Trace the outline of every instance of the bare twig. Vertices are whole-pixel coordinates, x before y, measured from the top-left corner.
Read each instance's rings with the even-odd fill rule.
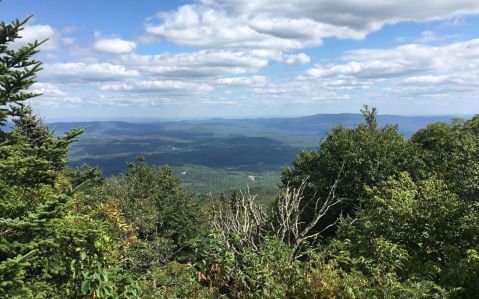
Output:
[[[126,258],[126,259],[120,261],[114,264],[116,265],[113,266],[117,267],[116,266],[126,261],[130,260],[130,258]]]
[[[258,251],[258,245],[265,240],[267,236],[274,236],[293,250],[291,259],[296,259],[304,255],[307,251],[302,250],[302,245],[305,241],[321,234],[328,229],[336,225],[342,216],[316,233],[310,234],[311,230],[318,224],[319,220],[325,216],[331,208],[339,204],[342,200],[336,197],[335,193],[344,165],[343,164],[334,183],[331,188],[325,201],[313,194],[316,199],[303,204],[304,195],[303,194],[308,185],[308,178],[303,179],[299,187],[291,189],[288,185],[278,198],[276,208],[269,217],[260,205],[254,204],[255,196],[250,195],[249,188],[244,192],[240,190],[241,197],[235,199],[233,206],[217,207],[212,198],[210,199],[211,209],[206,213],[213,229],[220,232],[220,238],[224,244],[229,246],[228,240],[231,235],[238,235],[240,244],[235,249],[237,254],[241,254],[243,248],[249,247],[254,251]],[[303,212],[314,202],[313,219],[305,225],[303,221]]]
[[[0,237],[1,237],[6,234],[10,232],[12,230],[10,229],[7,230],[0,233]]]

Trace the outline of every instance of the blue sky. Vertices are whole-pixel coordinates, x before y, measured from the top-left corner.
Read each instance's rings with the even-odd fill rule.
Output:
[[[380,114],[427,115],[473,114],[479,112],[479,0],[404,0],[400,1],[358,0],[269,0],[125,1],[3,0],[0,4],[0,20],[7,22],[33,15],[22,33],[24,38],[10,45],[15,48],[37,39],[49,38],[35,58],[44,62],[44,69],[38,75],[38,82],[31,88],[45,95],[32,100],[32,106],[46,118],[87,117],[219,117],[311,115],[321,113],[358,113],[363,104],[377,107]]]

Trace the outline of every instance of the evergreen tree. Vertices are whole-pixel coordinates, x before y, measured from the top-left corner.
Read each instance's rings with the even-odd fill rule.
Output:
[[[43,120],[44,119],[32,114],[33,111],[29,103],[28,105],[24,106],[20,106],[18,110],[20,112],[18,117],[12,119],[15,125],[19,130],[19,134],[25,138],[25,143],[29,144],[32,148],[36,147],[40,147],[54,137],[54,130],[50,131],[48,126],[43,123]]]
[[[184,260],[190,257],[191,253],[190,243],[199,235],[203,233],[204,218],[201,212],[200,201],[194,198],[193,193],[182,190],[179,179],[171,174],[171,168],[166,165],[162,167],[154,165],[148,166],[143,156],[138,156],[135,162],[129,163],[127,172],[111,179],[111,183],[105,186],[105,195],[123,211],[126,218],[137,231],[138,241],[130,259],[135,261],[131,264],[132,271],[139,273],[146,273],[153,264],[157,266],[165,264],[171,260]]]
[[[81,167],[77,167],[74,169],[70,167],[65,167],[61,173],[68,179],[73,189],[74,188],[85,183],[88,185],[89,189],[93,187],[100,187],[106,184],[106,178],[103,176],[102,171],[98,166],[94,167],[90,166],[84,163]]]
[[[114,265],[121,259],[119,248],[123,246],[116,243],[118,230],[122,224],[122,220],[114,206],[103,206],[91,207],[88,214],[79,214],[72,196],[75,191],[70,188],[56,188],[62,181],[60,173],[66,165],[68,146],[84,129],[76,129],[66,132],[65,136],[54,138],[53,133],[43,124],[41,118],[32,115],[31,107],[23,105],[23,101],[34,97],[39,94],[20,92],[31,86],[41,63],[29,59],[32,55],[38,52],[37,48],[41,43],[36,42],[17,51],[9,50],[7,46],[17,38],[28,18],[22,22],[17,21],[10,24],[0,23],[0,105],[4,107],[0,111],[0,124],[4,125],[8,117],[15,117],[16,128],[8,132],[0,129],[0,298],[77,298],[87,296],[97,298],[115,297],[126,298],[136,292],[129,282],[121,281],[122,275]]]
[[[239,198],[239,194],[237,190],[235,189],[234,188],[233,192],[230,197],[229,203],[232,211],[235,211],[236,209],[237,198],[238,200]]]
[[[220,194],[219,201],[222,207],[226,207],[228,205],[228,201],[226,197],[225,192],[222,190]]]
[[[47,40],[31,43],[27,46],[15,51],[8,49],[8,44],[13,42],[17,39],[21,38],[20,34],[22,27],[31,17],[31,16],[20,22],[18,19],[10,24],[6,24],[2,21],[0,25],[0,106],[10,106],[0,109],[0,126],[4,126],[9,116],[20,116],[24,111],[20,108],[23,104],[23,102],[40,94],[30,92],[26,93],[21,91],[27,90],[35,81],[37,71],[41,70],[40,66],[42,62],[31,60],[32,56],[39,52],[38,47]],[[11,105],[16,104],[17,106]]]
[[[31,59],[33,55],[39,52],[38,48],[44,41],[31,43],[27,46],[16,50],[9,49],[8,45],[21,37],[20,33],[30,16],[21,22],[17,19],[10,24],[0,23],[0,107],[0,164],[0,175],[4,181],[13,184],[21,183],[25,184],[52,183],[55,172],[66,166],[67,147],[83,130],[79,129],[68,131],[64,137],[52,138],[53,134],[36,116],[32,116],[32,111],[30,107],[24,105],[25,101],[40,95],[36,93],[29,92],[25,93],[24,90],[28,90],[35,81],[36,72],[40,71],[41,62]],[[1,127],[5,125],[8,117],[17,117],[14,121],[17,126],[16,130],[5,132]]]

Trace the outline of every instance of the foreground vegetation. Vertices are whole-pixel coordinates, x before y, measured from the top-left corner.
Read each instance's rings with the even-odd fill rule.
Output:
[[[8,44],[17,39],[23,22],[0,24],[0,106],[0,125],[11,116],[16,124],[14,130],[0,130],[0,297],[5,298],[474,298],[479,291],[479,210],[477,197],[479,185],[479,115],[467,120],[456,119],[450,124],[439,122],[430,124],[405,140],[396,126],[378,127],[375,108],[362,110],[365,122],[353,128],[337,126],[320,142],[318,150],[303,150],[281,174],[281,186],[268,206],[255,205],[254,197],[246,193],[222,194],[213,200],[182,189],[179,180],[168,166],[149,166],[142,155],[130,163],[126,172],[106,181],[99,168],[87,166],[73,169],[66,166],[68,147],[86,129],[73,129],[58,137],[23,103],[38,95],[25,92],[33,83],[41,63],[31,59],[40,43],[14,51],[8,49]]]

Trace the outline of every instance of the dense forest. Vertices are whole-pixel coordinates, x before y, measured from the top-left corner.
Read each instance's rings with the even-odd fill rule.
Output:
[[[184,190],[169,166],[150,165],[145,156],[138,156],[129,163],[124,173],[106,178],[99,167],[86,165],[73,168],[66,166],[69,148],[87,128],[72,129],[59,135],[39,118],[26,103],[40,95],[28,92],[42,63],[33,59],[41,41],[13,51],[9,45],[21,36],[21,29],[28,20],[0,24],[0,211],[0,298],[476,298],[479,291],[479,209],[477,196],[479,187],[479,114],[467,120],[453,119],[451,123],[437,122],[429,124],[406,139],[395,125],[378,125],[376,109],[365,106],[362,112],[364,122],[352,127],[340,125],[330,130],[315,149],[303,149],[281,173],[276,190],[267,204],[257,205],[253,190],[239,190],[212,197]],[[14,128],[7,130],[7,119],[13,119]]]

